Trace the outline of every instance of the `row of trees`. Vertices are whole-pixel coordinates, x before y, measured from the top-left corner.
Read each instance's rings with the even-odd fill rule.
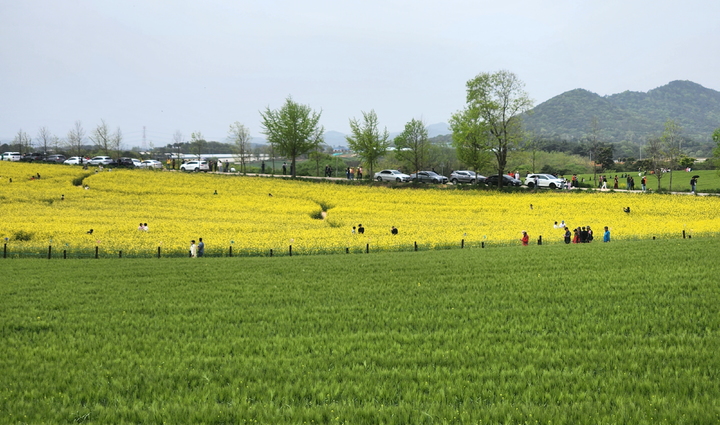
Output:
[[[89,137],[96,150],[105,155],[110,155],[121,150],[123,137],[122,132],[119,127],[113,132],[104,120],[86,137],[86,132],[81,122],[78,120],[68,132],[65,139],[63,139],[51,133],[47,127],[40,127],[34,141],[24,130],[19,130],[11,143],[21,154],[33,152],[35,150],[39,150],[44,153],[48,153],[52,151],[57,152],[63,150],[74,156],[81,156],[85,151]]]

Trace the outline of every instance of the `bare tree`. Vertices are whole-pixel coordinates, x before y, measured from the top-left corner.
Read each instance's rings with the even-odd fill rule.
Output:
[[[249,129],[239,122],[236,121],[235,123],[231,124],[228,134],[228,140],[232,143],[235,154],[235,158],[239,158],[242,173],[246,173],[246,167],[247,157],[250,152],[250,142],[251,138]]]
[[[111,135],[110,140],[110,146],[109,144],[110,149],[115,150],[118,157],[120,157],[122,148],[122,144],[123,136],[120,127],[118,127],[115,132]]]
[[[669,190],[672,191],[673,173],[673,169],[676,168],[678,159],[681,154],[680,144],[681,140],[680,136],[681,128],[674,120],[667,120],[664,125],[664,130],[661,137],[663,153],[668,162],[668,166],[670,175]]]
[[[67,136],[66,143],[67,148],[73,156],[83,156],[84,144],[85,132],[82,126],[81,121],[76,121],[72,129],[68,132]]]
[[[646,150],[647,157],[651,165],[658,184],[657,190],[660,190],[660,182],[664,173],[665,158],[664,154],[663,143],[661,139],[656,137],[648,139]]]
[[[38,133],[36,137],[37,145],[38,143],[38,148],[42,149],[43,154],[48,154],[50,145],[53,141],[53,136],[47,127],[44,126],[39,128]]]
[[[110,155],[111,145],[111,136],[109,132],[108,126],[104,120],[101,120],[101,124],[98,125],[93,132],[89,137],[91,141],[95,144],[96,148],[102,151],[106,155]]]
[[[18,146],[18,150],[21,154],[25,153],[29,153],[32,149],[32,139],[27,133],[20,129],[14,139],[12,144]]]

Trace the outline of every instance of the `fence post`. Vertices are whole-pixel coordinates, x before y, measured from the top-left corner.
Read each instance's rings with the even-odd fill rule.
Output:
[[[290,245],[289,248],[289,256],[292,256],[292,245]]]
[[[415,240],[414,245],[414,250],[416,251],[418,250],[417,243]]]
[[[48,259],[51,259],[52,250],[52,246],[49,246],[48,249]]]
[[[119,258],[122,258],[122,250],[120,250],[119,253]]]
[[[347,246],[345,249],[346,254],[349,254],[349,249]]]
[[[229,257],[232,257],[233,255],[232,250],[232,246],[230,246],[229,249]]]
[[[369,244],[370,243],[366,244],[366,253],[369,253]]]
[[[161,258],[161,248],[162,247],[158,246],[157,253],[158,258]]]
[[[7,256],[7,243],[5,243],[4,246],[3,258],[6,258]]]
[[[485,248],[485,242],[483,242],[485,241],[481,242],[481,248]]]
[[[540,245],[542,245],[542,235],[540,235],[538,239],[538,240],[537,244]]]
[[[66,256],[66,250],[63,250],[63,259],[64,259],[68,258]]]
[[[98,259],[99,257],[99,248],[97,245],[95,248],[95,258]]]
[[[462,239],[461,242],[461,249],[465,248],[464,247],[464,239]]]
[[[273,249],[270,249],[270,257],[273,257]]]
[[[686,233],[684,229],[682,232],[682,236],[684,240],[686,237]]]

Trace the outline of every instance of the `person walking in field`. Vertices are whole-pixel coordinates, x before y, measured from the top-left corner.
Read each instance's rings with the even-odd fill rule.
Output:
[[[197,256],[197,247],[195,243],[195,240],[191,240],[190,251],[190,257],[192,258],[196,258]]]
[[[646,191],[646,187],[647,181],[646,176],[643,176],[641,180],[641,185],[643,193],[644,192]]]
[[[603,242],[610,242],[610,232],[608,226],[605,226],[604,229]]]
[[[696,194],[696,190],[697,178],[694,176],[693,176],[690,181],[691,188],[691,192],[695,194]]]
[[[197,257],[201,257],[204,256],[204,249],[205,245],[202,238],[199,238],[199,242],[197,248]]]
[[[522,245],[524,246],[528,246],[529,242],[529,236],[527,232],[525,231],[522,232],[523,235],[521,239]]]
[[[565,232],[564,236],[564,240],[565,244],[570,244],[571,242],[571,233],[568,227],[564,227]]]

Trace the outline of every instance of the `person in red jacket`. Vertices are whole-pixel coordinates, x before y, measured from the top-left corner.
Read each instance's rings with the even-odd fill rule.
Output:
[[[523,231],[523,236],[521,240],[523,246],[528,246],[529,240],[529,236],[527,232],[525,231]]]

